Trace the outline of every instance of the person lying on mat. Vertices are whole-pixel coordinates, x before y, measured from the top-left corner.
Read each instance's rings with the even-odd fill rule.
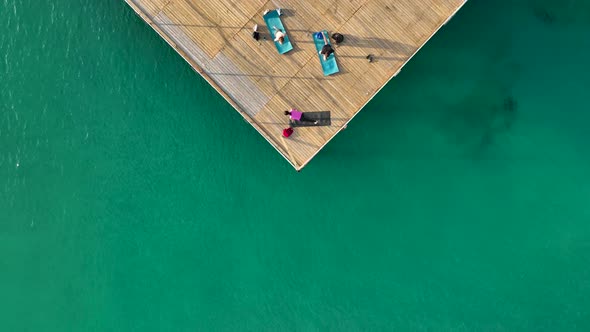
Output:
[[[285,33],[283,32],[275,26],[273,26],[273,30],[275,31],[275,37],[274,41],[277,42],[282,45],[284,43]]]
[[[319,54],[323,55],[324,62],[333,52],[334,54],[334,50],[332,47],[329,43],[329,41],[326,37],[322,31],[322,36],[325,44],[324,45],[319,53]]]
[[[315,120],[309,119],[305,117],[303,112],[301,112],[296,109],[292,109],[288,111],[283,112],[285,113],[284,114],[289,116],[291,118],[289,119],[296,120],[302,122],[313,122],[313,124],[318,124],[319,120]]]

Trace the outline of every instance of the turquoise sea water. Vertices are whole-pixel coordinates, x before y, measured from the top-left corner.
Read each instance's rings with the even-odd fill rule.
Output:
[[[590,331],[590,1],[472,0],[304,170],[297,174],[220,96],[120,0],[98,1],[71,0],[65,1],[0,0],[0,326],[3,331]]]

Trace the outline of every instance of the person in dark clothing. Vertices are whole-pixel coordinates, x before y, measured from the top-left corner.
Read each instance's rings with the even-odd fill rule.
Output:
[[[252,35],[253,39],[255,39],[257,42],[260,38],[260,33],[257,31],[258,25],[256,24],[253,29]]]
[[[336,46],[344,41],[344,36],[342,34],[338,33],[334,33],[333,35],[332,33],[332,38],[335,42]]]
[[[325,44],[324,45],[319,53],[324,56],[323,57],[324,61],[326,61],[329,56],[333,53],[334,53],[334,49],[332,47],[329,43],[329,41],[326,37],[323,32],[321,34],[323,38]]]

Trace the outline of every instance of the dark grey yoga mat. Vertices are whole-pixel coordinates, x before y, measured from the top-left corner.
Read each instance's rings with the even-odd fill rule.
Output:
[[[295,127],[299,127],[322,126],[331,126],[331,118],[330,111],[325,111],[323,112],[304,112],[303,117],[307,120],[312,120],[310,121],[304,121],[290,120],[289,122],[290,126]],[[320,121],[316,124],[314,124],[315,119]]]

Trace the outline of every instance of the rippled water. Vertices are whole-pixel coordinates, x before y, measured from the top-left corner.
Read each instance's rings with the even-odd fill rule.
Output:
[[[472,0],[302,173],[296,173],[229,105],[121,1],[62,1],[0,0],[0,323],[6,331],[169,331],[392,330],[433,331],[590,331],[590,100],[590,1]]]

